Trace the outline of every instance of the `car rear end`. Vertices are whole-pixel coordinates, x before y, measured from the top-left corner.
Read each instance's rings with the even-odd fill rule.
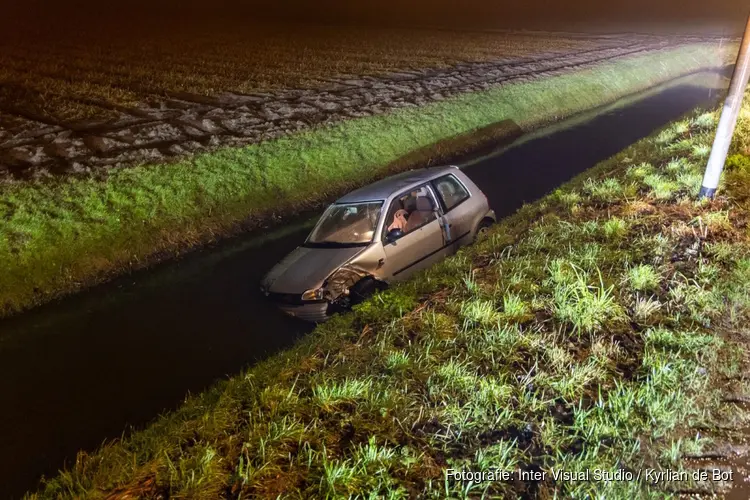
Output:
[[[455,193],[452,201],[441,195],[446,210],[445,219],[449,226],[450,238],[459,246],[467,245],[474,241],[477,231],[483,226],[496,221],[495,213],[490,207],[486,196],[479,188],[466,174],[456,167],[452,167],[436,179],[437,191],[441,191],[441,180],[449,176],[461,184],[454,186],[460,191]],[[468,197],[464,195],[464,190],[468,192]]]

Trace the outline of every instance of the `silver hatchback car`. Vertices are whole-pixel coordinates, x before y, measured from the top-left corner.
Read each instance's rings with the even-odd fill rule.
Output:
[[[478,235],[495,222],[495,214],[489,207],[487,198],[467,176],[455,166],[410,171],[384,179],[349,193],[328,207],[304,243],[279,262],[262,280],[261,290],[288,314],[307,321],[322,322],[335,312],[340,311],[360,302],[373,293],[416,272],[455,252],[462,246],[472,243]]]

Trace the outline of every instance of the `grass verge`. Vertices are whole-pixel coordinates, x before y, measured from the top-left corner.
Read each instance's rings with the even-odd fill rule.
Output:
[[[104,180],[73,178],[2,185],[0,194],[0,315],[7,315],[128,270],[144,266],[220,236],[322,200],[398,168],[410,167],[409,153],[470,131],[500,122],[511,123],[523,130],[579,112],[701,68],[721,66],[716,46],[701,43],[613,61],[586,70],[465,95],[428,106],[397,111],[386,115],[358,119],[239,149],[226,149],[167,165],[151,165],[115,171]]]
[[[709,144],[718,113],[694,115],[636,144],[497,225],[483,241],[322,326],[295,347],[195,397],[143,430],[79,459],[30,498],[87,497],[130,497],[269,498],[285,497],[462,498],[484,494],[499,496],[659,498],[684,491],[721,491],[719,482],[652,482],[644,475],[633,481],[569,481],[554,478],[553,471],[687,471],[685,457],[713,446],[705,436],[728,414],[720,393],[727,380],[741,373],[750,311],[750,100],[743,111],[721,196],[712,203],[692,201],[700,184],[704,145]],[[457,482],[445,477],[447,469],[545,471],[544,481]],[[733,408],[734,420],[748,422],[747,406]]]

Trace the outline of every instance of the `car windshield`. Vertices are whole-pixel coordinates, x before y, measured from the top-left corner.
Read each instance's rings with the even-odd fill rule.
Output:
[[[360,245],[370,243],[373,238],[383,205],[383,201],[371,201],[369,202],[333,204],[326,210],[309,236],[307,244],[318,245]]]

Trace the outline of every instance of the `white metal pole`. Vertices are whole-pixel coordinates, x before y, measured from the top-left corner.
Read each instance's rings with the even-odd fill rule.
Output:
[[[750,77],[750,16],[749,16],[735,66],[729,90],[721,116],[699,195],[699,199],[708,198],[712,200],[716,192],[730,146],[743,99],[746,86]]]

